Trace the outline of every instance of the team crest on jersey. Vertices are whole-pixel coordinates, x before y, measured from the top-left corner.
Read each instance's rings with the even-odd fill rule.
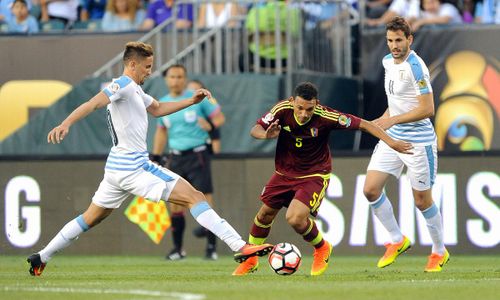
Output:
[[[351,123],[351,118],[350,118],[345,115],[340,115],[338,119],[338,123],[342,126],[347,127],[349,127]]]
[[[427,87],[427,85],[426,81],[423,79],[419,80],[417,83],[419,88],[422,89]]]
[[[274,117],[275,116],[271,113],[269,113],[265,115],[262,119],[262,120],[265,124],[269,125],[269,123],[273,121]]]
[[[317,137],[318,135],[318,129],[316,128],[311,128],[310,130],[312,138],[313,137]]]
[[[119,84],[117,83],[113,83],[109,86],[109,90],[113,93],[116,93],[120,88]]]

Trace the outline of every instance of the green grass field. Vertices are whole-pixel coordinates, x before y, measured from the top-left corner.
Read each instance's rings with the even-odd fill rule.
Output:
[[[313,277],[308,275],[311,262],[311,257],[305,257],[300,270],[292,276],[277,276],[268,266],[266,260],[261,260],[261,266],[258,272],[242,277],[234,277],[230,275],[236,264],[228,257],[224,257],[214,262],[192,257],[180,262],[167,262],[160,257],[140,256],[129,257],[121,256],[60,256],[55,257],[47,267],[42,276],[36,278],[29,275],[24,256],[0,256],[0,299],[86,299],[175,299],[186,300],[209,299],[274,299],[281,300],[304,299],[400,299],[408,300],[449,299],[457,300],[462,299],[484,300],[489,299],[500,299],[500,256],[453,256],[442,273],[427,274],[422,271],[427,257],[409,255],[400,257],[395,264],[384,269],[376,269],[377,257],[333,257],[333,263],[323,276]]]

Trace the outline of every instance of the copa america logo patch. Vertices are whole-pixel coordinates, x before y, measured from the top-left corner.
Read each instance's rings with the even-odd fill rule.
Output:
[[[269,124],[272,120],[273,122],[274,116],[272,113],[269,113],[265,115],[262,119],[262,120],[265,124]]]
[[[120,88],[119,84],[117,83],[113,83],[109,86],[109,90],[113,93],[116,93]]]
[[[345,115],[340,115],[338,119],[338,123],[342,126],[347,127],[349,127],[351,123],[351,118],[350,118]]]

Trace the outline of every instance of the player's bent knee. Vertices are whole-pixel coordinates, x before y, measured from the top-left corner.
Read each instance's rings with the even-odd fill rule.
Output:
[[[376,200],[380,197],[381,191],[380,191],[377,189],[369,186],[365,186],[363,190],[363,192],[368,201],[372,202]]]
[[[303,225],[308,223],[307,222],[306,219],[303,218],[298,215],[287,215],[286,217],[286,221],[287,221],[289,225],[296,229],[302,229]]]

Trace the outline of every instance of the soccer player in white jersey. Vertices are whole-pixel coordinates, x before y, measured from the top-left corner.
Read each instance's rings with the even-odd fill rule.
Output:
[[[410,240],[402,234],[394,215],[392,206],[383,189],[390,175],[399,177],[405,165],[412,188],[415,204],[424,216],[433,242],[432,251],[425,268],[425,272],[438,272],[449,259],[449,254],[444,245],[443,238],[442,218],[439,209],[433,201],[431,192],[437,169],[437,154],[436,137],[433,126],[429,118],[434,115],[434,103],[429,72],[424,62],[415,52],[410,49],[413,39],[408,23],[402,17],[395,17],[386,25],[386,37],[388,47],[391,53],[384,57],[383,64],[385,71],[385,89],[388,100],[388,108],[383,115],[374,121],[385,130],[393,138],[413,143],[413,154],[400,154],[389,147],[380,140],[373,153],[367,169],[367,173],[364,189],[364,194],[370,203],[372,211],[390,234],[392,241],[386,245],[386,251],[384,255],[378,262],[378,267],[383,268],[393,263],[398,255],[406,251],[411,245]]]
[[[48,143],[60,143],[69,132],[70,127],[76,122],[98,109],[106,106],[109,130],[114,144],[106,161],[104,177],[89,206],[85,212],[66,224],[44,249],[28,257],[27,260],[30,265],[30,275],[40,276],[47,263],[55,253],[70,245],[81,234],[99,223],[109,215],[114,209],[119,207],[129,194],[135,194],[157,202],[164,199],[176,204],[188,207],[195,220],[222,240],[235,252],[234,259],[239,263],[253,256],[262,256],[271,251],[272,245],[251,245],[246,243],[230,224],[223,219],[210,207],[202,193],[194,188],[184,179],[175,173],[149,161],[146,142],[148,123],[147,112],[156,117],[161,117],[202,101],[206,97],[211,97],[210,92],[204,89],[197,90],[191,98],[174,102],[159,102],[144,92],[140,86],[151,73],[153,61],[153,50],[150,45],[140,42],[130,42],[126,44],[123,57],[124,71],[122,76],[112,81],[105,89],[77,108],[59,125],[48,133]]]

